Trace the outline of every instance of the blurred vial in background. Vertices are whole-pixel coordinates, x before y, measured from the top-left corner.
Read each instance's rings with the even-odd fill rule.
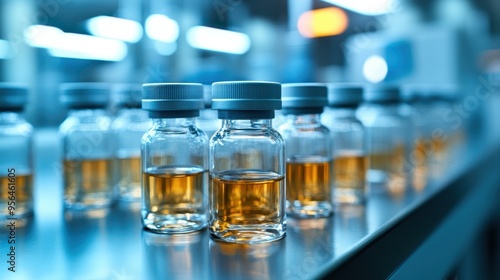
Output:
[[[206,134],[195,125],[195,117],[199,117],[199,110],[204,108],[203,101],[203,88],[201,84],[159,83],[157,84],[143,84],[143,92],[142,107],[149,112],[149,117],[153,119],[152,127],[143,135],[141,145],[142,171],[142,222],[144,227],[154,232],[165,233],[176,233],[197,231],[205,227],[207,219],[206,213],[207,203],[206,199],[208,158],[208,140]]]
[[[114,142],[111,130],[111,119],[106,109],[110,99],[110,88],[108,84],[94,83],[69,83],[61,85],[61,100],[70,110],[67,117],[59,127],[63,142],[63,169],[64,202],[67,209],[81,210],[106,207],[112,203],[114,198],[113,185],[112,162],[114,155]]]
[[[454,155],[458,155],[465,140],[465,131],[466,127],[461,112],[457,112],[457,109],[460,108],[458,92],[454,92],[452,88],[444,86],[435,86],[427,91],[426,95],[430,102],[430,124],[432,132],[432,148],[429,157],[429,173],[430,179],[437,179],[443,176],[452,163]]]
[[[361,122],[356,118],[356,110],[363,100],[363,90],[362,86],[351,84],[330,84],[328,88],[328,106],[322,116],[322,122],[331,130],[332,144],[332,152],[334,161],[333,178],[333,182],[334,202],[338,204],[361,204],[365,202],[366,188],[366,175],[368,164],[366,138],[365,130]]]
[[[320,121],[320,116],[328,102],[327,97],[327,86],[323,84],[282,84],[282,112],[285,117],[285,123],[278,128],[286,143],[286,184],[287,214],[293,217],[302,218],[313,218],[326,217],[332,214],[333,208],[332,202],[331,187],[333,167],[330,138],[330,131]]]
[[[217,111],[211,109],[212,96],[211,85],[203,85],[203,94],[205,109],[201,110],[199,118],[196,119],[196,125],[207,134],[209,140],[215,132],[219,129],[221,125],[221,121],[217,117]]]
[[[151,120],[148,115],[148,112],[141,108],[142,86],[138,84],[118,84],[113,86],[112,91],[112,98],[115,105],[119,110],[116,117],[112,123],[111,127],[114,137],[116,182],[116,190],[121,201],[139,202],[141,197],[141,168],[140,153],[141,139],[144,134],[151,126]]]
[[[0,210],[1,220],[5,220],[8,218],[19,218],[30,216],[33,211],[33,161],[32,157],[33,131],[33,127],[20,115],[27,101],[27,95],[28,91],[26,87],[17,84],[7,83],[0,83],[0,153],[2,156],[0,158]]]
[[[366,130],[367,136],[367,148],[369,156],[369,169],[367,173],[367,179],[370,186],[370,192],[374,193],[387,192],[394,198],[402,198],[405,194],[410,183],[411,166],[409,166],[406,160],[410,153],[410,148],[412,129],[407,109],[402,110],[400,89],[396,86],[384,85],[371,85],[364,88],[364,103],[357,109],[357,116],[361,121]]]
[[[214,238],[233,243],[260,243],[280,239],[284,236],[286,228],[285,217],[285,144],[283,138],[272,126],[274,111],[281,108],[281,84],[269,82],[249,82],[218,82],[213,84],[213,109],[218,110],[218,118],[222,120],[222,126],[214,135],[210,141],[210,175],[209,198],[209,231]]]
[[[436,116],[432,106],[430,97],[428,93],[430,87],[426,85],[411,85],[404,87],[403,97],[404,102],[410,106],[410,116],[414,131],[413,132],[413,149],[407,162],[413,166],[412,187],[417,192],[422,192],[428,184],[429,178],[429,170],[430,158],[435,152],[435,143],[432,134],[433,122],[436,121]]]

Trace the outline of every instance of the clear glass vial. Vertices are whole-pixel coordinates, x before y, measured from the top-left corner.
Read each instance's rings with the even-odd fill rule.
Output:
[[[112,160],[114,156],[113,143],[113,136],[110,129],[112,121],[106,109],[110,99],[110,85],[99,83],[68,83],[61,85],[61,100],[70,110],[67,117],[59,127],[59,131],[62,137],[64,150],[63,155],[63,170],[64,204],[67,209],[78,210],[101,208],[108,206],[112,203],[114,198],[113,185]]]
[[[119,84],[113,86],[112,95],[115,105],[119,110],[116,117],[113,121],[111,127],[115,141],[115,166],[116,176],[115,180],[118,197],[121,201],[130,202],[139,202],[141,198],[141,140],[143,135],[151,126],[151,120],[148,115],[148,112],[141,108],[142,86],[138,84]]]
[[[356,110],[363,100],[363,87],[353,84],[330,84],[328,87],[328,106],[322,116],[322,122],[331,130],[332,144],[332,153],[334,161],[333,186],[334,202],[337,204],[361,204],[365,202],[366,194],[366,174],[368,166],[365,129],[356,116]]]
[[[195,125],[195,117],[199,116],[199,110],[203,108],[203,88],[201,84],[160,83],[156,84],[143,84],[142,108],[148,111],[153,123],[151,128],[143,135],[141,145],[142,171],[142,223],[145,228],[157,233],[179,233],[196,231],[206,227],[207,219],[206,211],[207,205],[206,195],[208,170],[208,139],[205,133]]]
[[[287,214],[292,217],[303,218],[315,218],[326,217],[332,214],[333,210],[331,190],[333,167],[329,129],[320,123],[320,116],[328,102],[327,97],[327,86],[323,84],[282,84],[282,113],[285,117],[285,121],[278,129],[286,142],[286,186]]]
[[[434,118],[439,117],[434,114],[430,101],[432,100],[428,94],[431,89],[429,86],[419,85],[420,86],[415,85],[411,86],[405,86],[403,94],[403,99],[410,109],[410,116],[413,126],[414,133],[413,134],[412,150],[408,162],[413,166],[412,187],[417,192],[423,191],[427,185],[429,177],[429,166],[430,160],[429,156],[433,155],[434,143],[432,137],[432,125]]]
[[[404,196],[408,188],[412,165],[411,167],[406,160],[411,150],[412,128],[411,123],[401,107],[401,95],[399,87],[391,85],[372,85],[364,88],[364,103],[358,108],[357,115],[366,129],[367,137],[367,147],[369,155],[369,168],[367,174],[367,179],[370,187],[370,191],[374,193],[387,192],[393,197],[400,198]]]
[[[218,111],[218,116],[222,121],[222,126],[210,140],[210,174],[209,197],[209,231],[215,239],[235,243],[258,243],[272,241],[282,238],[285,233],[285,166],[284,141],[280,134],[272,127],[272,120],[274,116],[274,110],[281,109],[281,84],[269,82],[248,82],[217,82],[212,85],[212,108]]]
[[[2,156],[0,158],[0,219],[5,220],[11,218],[19,218],[30,216],[33,212],[33,164],[32,159],[33,127],[22,117],[21,113],[27,101],[27,88],[21,85],[10,83],[0,83],[0,153]]]

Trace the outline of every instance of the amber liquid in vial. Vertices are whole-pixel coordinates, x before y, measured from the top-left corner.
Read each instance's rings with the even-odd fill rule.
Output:
[[[413,157],[414,170],[413,171],[413,188],[416,192],[420,192],[424,190],[426,186],[427,182],[428,174],[428,168],[427,164],[428,162],[426,142],[424,139],[417,139],[415,143]]]
[[[112,160],[108,159],[98,159],[86,160],[64,160],[64,194],[66,207],[75,209],[96,208],[107,206],[112,202],[113,195],[112,186]]]
[[[434,178],[438,178],[444,174],[447,167],[449,163],[449,149],[451,145],[451,140],[446,140],[442,138],[436,138],[431,140],[433,145],[433,148],[430,155],[431,175]]]
[[[286,192],[287,202],[287,213],[292,216],[305,218],[312,217],[324,217],[329,216],[332,212],[331,184],[333,167],[332,161],[326,158],[311,157],[297,161],[288,161],[286,165],[287,188]]]
[[[158,167],[149,168],[142,174],[143,186],[143,225],[148,229],[157,232],[189,232],[199,230],[206,226],[206,215],[204,199],[205,189],[207,177],[207,171],[201,167],[195,166],[180,167],[178,166],[162,166]]]
[[[276,240],[282,238],[285,232],[284,217],[284,176],[276,173],[256,170],[232,170],[220,173],[210,178],[209,196],[210,200],[210,223],[209,228],[212,236],[221,240],[236,243],[258,243]]]
[[[33,178],[31,174],[18,174],[16,171],[15,177],[9,177],[5,175],[0,176],[0,214],[3,219],[10,217],[24,217],[32,214],[33,204]],[[12,213],[9,209],[9,205],[15,207]],[[16,205],[11,205],[13,200]],[[16,180],[11,183],[12,178]],[[8,189],[10,185],[12,189]],[[10,199],[14,197],[14,200]]]
[[[360,204],[364,202],[365,198],[366,185],[367,157],[359,152],[342,151],[337,153],[334,160],[334,199],[336,203],[343,204]]]
[[[124,201],[139,201],[141,197],[141,161],[140,157],[131,157],[129,158],[119,158],[115,161],[117,161],[118,190],[120,199]]]
[[[370,154],[368,178],[373,190],[376,185],[384,186],[390,195],[396,198],[401,198],[406,193],[406,176],[404,170],[404,145],[397,145],[393,150],[382,152],[377,152]]]

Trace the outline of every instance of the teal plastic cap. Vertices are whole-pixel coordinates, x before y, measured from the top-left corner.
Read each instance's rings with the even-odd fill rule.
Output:
[[[326,84],[312,83],[292,83],[288,84],[282,84],[282,105],[283,109],[288,108],[321,108],[325,107],[328,103],[327,95],[328,89]]]
[[[401,94],[400,87],[395,85],[370,85],[365,87],[364,92],[364,101],[370,103],[396,103],[401,102]]]
[[[150,111],[186,111],[199,110],[204,108],[203,89],[203,85],[196,83],[149,83],[142,86],[143,90],[142,99],[142,109]]]
[[[230,81],[228,82],[217,82],[212,84],[212,109],[232,111],[232,110],[245,111],[249,110],[256,111],[281,110],[281,85],[275,82],[255,81]]]
[[[23,85],[15,83],[8,83],[2,82],[4,83],[0,83],[0,110],[8,110],[21,111],[25,105],[27,101],[28,88]]]
[[[60,85],[61,95],[60,101],[64,104],[70,108],[105,108],[108,104],[110,100],[110,92],[111,88],[109,84],[103,83],[65,83]]]
[[[358,105],[363,102],[363,86],[357,84],[339,83],[333,84],[328,84],[328,105],[332,107],[354,107]]]
[[[112,103],[117,107],[124,108],[122,107],[129,108],[141,108],[142,92],[142,84],[115,84],[112,88],[112,93],[111,95],[112,99]]]

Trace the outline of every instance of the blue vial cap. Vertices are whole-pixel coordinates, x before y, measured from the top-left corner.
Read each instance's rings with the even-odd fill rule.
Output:
[[[21,84],[13,83],[2,82],[0,85],[0,111],[21,111],[25,105],[27,101],[27,97],[28,91],[27,87]]]
[[[153,118],[175,118],[194,117],[199,116],[199,110],[204,108],[203,89],[203,85],[196,83],[152,83],[143,85],[142,106],[143,109],[149,111],[149,116]]]
[[[365,87],[364,91],[364,95],[363,97],[365,102],[370,103],[382,104],[387,103],[399,103],[401,100],[401,95],[400,88],[395,85],[370,85]]]
[[[229,82],[217,82],[212,84],[212,109],[228,111],[262,111],[277,110],[281,109],[281,85],[275,82],[253,81],[231,81]]]
[[[288,84],[282,84],[282,105],[283,109],[288,108],[321,108],[325,107],[328,103],[327,94],[328,89],[325,84],[313,83],[292,83]]]
[[[355,107],[362,103],[363,99],[363,88],[361,85],[346,83],[335,83],[328,85],[328,105],[331,107]]]
[[[110,100],[110,85],[105,83],[65,83],[60,85],[61,96],[60,98],[61,102],[69,108],[105,108],[108,104]]]
[[[112,102],[116,107],[121,108],[141,108],[142,92],[142,84],[115,84],[112,88],[112,92],[111,96],[112,98]]]

